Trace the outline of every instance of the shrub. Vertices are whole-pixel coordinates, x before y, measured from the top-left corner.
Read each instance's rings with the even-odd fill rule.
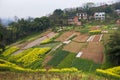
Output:
[[[96,34],[100,34],[101,32],[101,30],[91,30],[93,31],[89,31],[89,34],[93,35]]]
[[[73,67],[72,68],[68,68],[56,69],[55,70],[54,68],[47,71],[50,73],[70,73],[75,72],[79,72],[79,70]]]

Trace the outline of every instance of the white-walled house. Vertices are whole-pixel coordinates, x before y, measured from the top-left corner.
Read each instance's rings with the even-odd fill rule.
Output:
[[[94,16],[95,20],[105,20],[105,12],[98,12],[94,13]]]
[[[117,13],[120,17],[120,9],[118,9],[114,11]]]
[[[87,19],[87,13],[77,13],[76,15],[78,16],[80,20],[83,19],[85,19],[83,20]]]

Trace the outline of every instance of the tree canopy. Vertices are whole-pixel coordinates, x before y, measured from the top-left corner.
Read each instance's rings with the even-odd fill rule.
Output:
[[[110,36],[110,40],[109,41],[106,45],[106,52],[110,62],[114,65],[120,65],[120,35],[119,28],[114,34]]]

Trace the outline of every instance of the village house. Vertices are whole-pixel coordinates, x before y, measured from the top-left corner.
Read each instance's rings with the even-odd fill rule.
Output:
[[[114,11],[117,13],[120,17],[120,9],[118,9]]]
[[[68,19],[68,24],[71,25],[75,25],[80,26],[81,24],[80,20],[79,22],[79,17],[77,16],[75,16]]]
[[[80,20],[82,19],[86,20],[87,18],[87,13],[78,13],[76,14]]]
[[[120,20],[119,18],[116,22],[116,24],[120,25]]]
[[[98,12],[94,13],[94,16],[95,20],[105,20],[105,12]]]

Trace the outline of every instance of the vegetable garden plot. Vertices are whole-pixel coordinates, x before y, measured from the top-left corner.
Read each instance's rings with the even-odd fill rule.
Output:
[[[48,62],[49,61],[54,57],[51,55],[47,55],[49,56],[46,56],[43,62],[43,65],[46,65]]]
[[[100,35],[95,35],[94,40],[93,38],[92,42],[100,42],[100,41],[102,38],[102,34]]]
[[[51,66],[54,67],[58,65],[68,54],[69,56],[69,52],[68,51],[58,50],[56,51],[55,52],[55,53],[50,61],[48,61],[47,66]]]
[[[86,43],[79,43],[72,41],[72,42],[64,46],[63,49],[64,50],[75,53],[78,53],[81,49],[85,47]]]
[[[86,42],[89,36],[86,34],[82,35],[79,35],[75,38],[72,40],[79,42]]]
[[[100,42],[103,36],[103,34],[99,35],[93,35],[88,38],[87,42]]]
[[[88,46],[86,47],[88,48],[85,48],[82,50],[83,54],[82,53],[81,58],[85,58],[86,59],[92,60],[97,63],[102,63],[103,61],[103,51],[104,53],[103,49],[103,45],[101,43],[95,42],[89,42]]]

